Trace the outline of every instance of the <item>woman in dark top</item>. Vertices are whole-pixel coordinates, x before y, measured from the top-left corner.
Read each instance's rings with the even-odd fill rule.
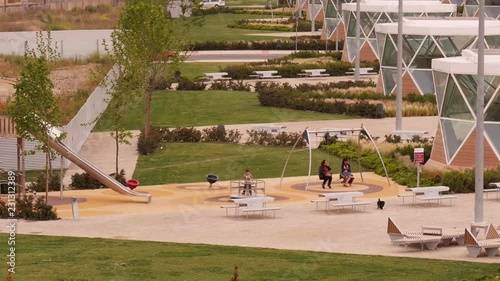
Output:
[[[324,190],[325,188],[325,184],[327,183],[329,188],[331,189],[332,176],[330,171],[331,171],[328,161],[324,160],[321,163],[320,167],[319,165],[319,178],[323,180],[322,187]]]
[[[340,173],[340,176],[343,180],[343,185],[346,187],[350,186],[352,183],[354,179],[354,178],[351,172],[351,167],[347,159],[348,158],[344,158],[342,162]]]

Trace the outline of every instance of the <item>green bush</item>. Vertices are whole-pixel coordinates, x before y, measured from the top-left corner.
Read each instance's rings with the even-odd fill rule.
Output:
[[[156,128],[155,127],[151,127],[149,136],[147,138],[144,136],[144,132],[142,129],[138,140],[137,149],[140,155],[147,155],[153,153],[159,145],[161,141],[162,137],[162,135],[160,131]]]
[[[46,175],[45,173],[41,173],[36,180],[29,185],[28,184],[28,189],[30,189],[37,192],[45,192],[46,190]],[[61,185],[61,181],[59,175],[55,173],[53,173],[50,177],[49,181],[48,190],[49,191],[55,191],[60,190]]]
[[[98,189],[105,188],[105,186],[91,175],[85,172],[80,174],[76,173],[71,176],[71,182],[70,187],[77,190]],[[114,178],[123,185],[127,186],[124,169],[122,169],[117,177],[113,172],[110,176]]]
[[[19,219],[34,220],[55,220],[60,219],[57,214],[55,208],[51,205],[47,204],[44,198],[40,197],[36,199],[31,195],[29,196],[24,196],[21,198],[16,198],[15,214],[15,218]],[[5,219],[12,218],[9,217],[8,208],[6,203],[0,200],[0,218]]]
[[[202,81],[192,81],[186,78],[182,77],[181,78],[178,82],[178,85],[177,90],[197,91],[204,90],[205,90],[206,86],[204,82]]]

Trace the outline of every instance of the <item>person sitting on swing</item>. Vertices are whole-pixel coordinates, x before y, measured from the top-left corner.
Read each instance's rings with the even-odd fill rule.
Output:
[[[324,160],[320,163],[322,164],[319,167],[319,171],[318,171],[320,180],[321,179],[322,181],[323,179],[322,188],[325,189],[325,184],[328,183],[328,187],[331,189],[332,176],[330,171],[331,171],[328,161]]]
[[[347,159],[348,158],[344,158],[342,162],[340,173],[340,178],[343,179],[343,185],[346,187],[352,186],[351,185],[354,179],[354,177],[351,172],[351,167]]]

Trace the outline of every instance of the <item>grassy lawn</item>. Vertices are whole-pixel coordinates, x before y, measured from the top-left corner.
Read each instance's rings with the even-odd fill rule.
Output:
[[[347,116],[319,113],[260,106],[256,93],[233,91],[164,91],[155,93],[152,103],[152,126],[180,127],[203,126],[222,124],[242,124],[317,120],[328,120],[353,119]],[[123,122],[123,128],[127,130],[140,129],[144,127],[144,103],[141,99],[128,110]],[[105,114],[95,127],[94,131],[110,131],[110,118]]]
[[[21,235],[17,234],[16,239],[16,273],[12,275],[15,281],[50,280],[77,280],[81,281],[110,280],[130,281],[135,280],[231,280],[234,270],[234,264],[238,265],[239,280],[270,280],[274,281],[307,280],[428,280],[475,280],[483,276],[497,274],[497,267],[487,263],[482,263],[376,256],[300,251],[225,246],[117,240],[94,238],[81,238]],[[0,270],[0,279],[5,280],[7,269]],[[8,253],[7,243],[2,243],[2,253]],[[7,234],[0,234],[1,241],[7,241]]]
[[[238,41],[243,40],[247,41],[270,40],[278,38],[283,39],[289,39],[284,37],[256,36],[248,35],[251,34],[273,33],[273,31],[266,31],[242,29],[228,28],[227,24],[234,24],[237,20],[244,19],[272,18],[270,15],[238,14],[217,14],[215,15],[208,15],[204,16],[204,26],[197,28],[193,28],[190,35],[193,41]]]
[[[279,178],[292,147],[270,147],[215,143],[165,143],[153,154],[139,157],[133,178],[138,179],[142,185],[152,185],[172,183],[203,182],[207,174],[217,174],[220,180],[229,180],[242,178],[245,169],[249,168],[255,178]],[[309,162],[308,150],[304,148],[295,150],[290,158],[284,177],[307,175]],[[334,173],[338,173],[341,163],[339,158],[332,156],[321,150],[313,150],[311,180],[317,180],[317,167],[323,159],[328,159]],[[352,163],[353,173],[358,171],[357,164]]]

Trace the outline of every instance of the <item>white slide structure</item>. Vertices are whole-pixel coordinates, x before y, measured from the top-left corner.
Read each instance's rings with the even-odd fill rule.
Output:
[[[104,172],[87,160],[80,156],[80,155],[60,141],[55,141],[55,136],[59,136],[61,134],[59,130],[55,128],[51,128],[50,133],[51,137],[49,141],[50,147],[56,150],[60,154],[82,169],[86,172],[91,175],[107,187],[121,194],[137,196],[146,197],[149,203],[151,203],[151,194],[143,192],[137,192],[132,190],[128,187],[124,186],[114,178],[110,176]]]

